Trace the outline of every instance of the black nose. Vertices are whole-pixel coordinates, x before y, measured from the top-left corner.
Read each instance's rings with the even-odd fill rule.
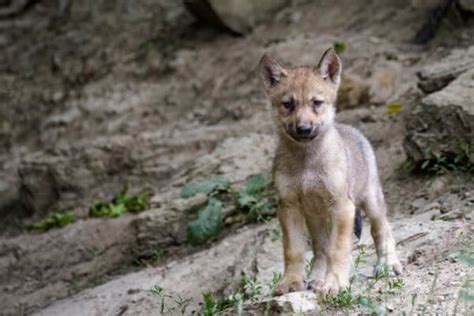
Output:
[[[312,127],[311,124],[305,123],[307,124],[301,124],[296,126],[296,132],[298,136],[308,136],[310,135],[312,131]]]

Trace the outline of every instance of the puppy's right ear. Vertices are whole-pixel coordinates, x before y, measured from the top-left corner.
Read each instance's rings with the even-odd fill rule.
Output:
[[[287,76],[287,71],[282,67],[278,61],[267,53],[265,53],[262,57],[259,64],[259,68],[260,76],[264,84],[266,89],[268,89],[274,86],[279,83],[283,76]]]

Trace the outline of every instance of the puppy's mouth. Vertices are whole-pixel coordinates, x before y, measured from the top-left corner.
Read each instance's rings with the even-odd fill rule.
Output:
[[[316,135],[301,136],[295,135],[290,134],[291,137],[296,141],[302,143],[307,143],[313,140],[316,136]]]
[[[296,129],[289,126],[286,130],[287,134],[295,141],[301,143],[307,143],[311,141],[318,136],[318,128],[314,127],[310,133],[304,134],[300,134],[296,132]]]

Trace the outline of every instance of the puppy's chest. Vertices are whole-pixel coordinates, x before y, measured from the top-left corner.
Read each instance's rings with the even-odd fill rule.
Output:
[[[330,190],[330,182],[325,170],[319,167],[299,165],[295,168],[281,168],[284,170],[277,170],[275,174],[275,183],[281,198],[289,200],[304,200],[308,199],[323,198],[327,196]]]

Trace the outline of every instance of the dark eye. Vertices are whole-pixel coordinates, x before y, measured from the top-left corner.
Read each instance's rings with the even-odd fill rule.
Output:
[[[293,100],[289,100],[287,101],[283,101],[282,104],[285,109],[290,110],[294,109],[294,104]]]
[[[314,108],[319,108],[324,102],[321,100],[313,100],[312,103]]]

